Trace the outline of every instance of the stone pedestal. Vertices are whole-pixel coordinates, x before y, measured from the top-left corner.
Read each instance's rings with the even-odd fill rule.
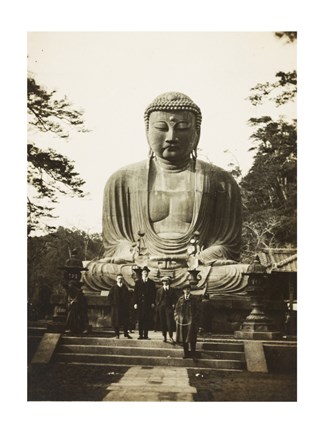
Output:
[[[251,310],[251,298],[247,296],[220,296],[215,296],[207,301],[202,300],[201,307],[201,325],[204,331],[216,334],[232,334],[243,329],[243,324],[246,320],[247,316]],[[284,332],[286,307],[284,302],[281,300],[266,300],[264,304],[265,313],[277,330]]]
[[[216,334],[238,334],[237,338],[241,338],[237,332],[243,330],[242,322],[244,323],[248,314],[251,309],[251,299],[247,296],[215,296],[207,301],[202,300],[201,307],[202,314],[201,325],[204,331]],[[84,292],[88,306],[88,310],[89,324],[94,328],[111,328],[111,308],[108,302],[108,291],[100,293]],[[265,301],[264,305],[266,313],[275,324],[275,327],[281,331],[284,331],[286,309],[283,301]],[[51,303],[54,307],[55,314],[53,318],[53,324],[58,331],[59,327],[63,329],[66,316],[65,309],[66,299],[64,295],[56,295],[51,297]],[[135,330],[135,319],[131,301],[130,307],[132,326]],[[181,290],[177,291],[177,296],[183,295]],[[55,331],[54,327],[51,327],[51,331]],[[244,331],[249,331],[247,327]]]
[[[242,324],[241,330],[235,331],[234,335],[236,338],[249,339],[259,340],[263,339],[268,340],[280,338],[281,334],[278,330],[277,332],[275,326],[273,322],[266,316],[263,310],[261,303],[254,302],[252,311]]]
[[[235,338],[240,339],[262,340],[271,340],[278,339],[282,336],[280,332],[263,331],[259,331],[239,330],[241,331],[236,331],[234,334]]]
[[[252,304],[253,308],[251,312],[245,320],[242,325],[241,330],[235,332],[234,334],[236,338],[251,339],[258,339],[256,340],[265,339],[267,340],[272,339],[276,339],[281,336],[280,332],[276,331],[276,328],[274,324],[265,314],[263,307],[263,301],[258,298],[254,298]]]
[[[271,319],[265,314],[264,307],[264,298],[268,276],[265,272],[265,269],[256,259],[246,273],[249,277],[248,285],[246,289],[251,299],[252,310],[243,323],[240,330],[234,332],[234,337],[243,339],[266,340],[276,339],[282,336],[280,332],[276,330],[276,327]]]

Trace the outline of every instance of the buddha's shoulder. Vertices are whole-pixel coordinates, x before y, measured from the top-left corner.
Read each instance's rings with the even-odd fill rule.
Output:
[[[143,172],[143,173],[147,172],[148,168],[148,162],[145,160],[138,162],[128,165],[122,167],[117,170],[109,177],[108,181],[111,180],[125,179],[128,175],[133,176],[134,174]]]
[[[146,177],[147,179],[148,162],[144,160],[139,162],[124,166],[120,168],[110,175],[107,181],[105,186],[105,190],[109,190],[117,188],[126,188],[130,187],[134,184],[134,180],[137,179],[137,182],[143,180],[144,182]]]
[[[233,177],[229,172],[222,168],[218,166],[211,163],[200,160],[196,160],[196,169],[209,176],[212,176],[219,179],[232,181]]]

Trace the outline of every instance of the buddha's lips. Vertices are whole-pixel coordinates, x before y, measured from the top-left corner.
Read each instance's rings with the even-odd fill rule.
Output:
[[[179,149],[179,145],[175,144],[171,144],[169,145],[164,147],[163,150],[177,150]]]

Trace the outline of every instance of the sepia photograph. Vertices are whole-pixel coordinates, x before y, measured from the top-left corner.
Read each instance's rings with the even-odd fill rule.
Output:
[[[321,14],[317,0],[305,4],[275,0],[266,5],[255,0],[225,2],[181,0],[158,3],[147,0],[55,2],[13,1],[2,7],[2,78],[4,97],[1,107],[3,131],[2,204],[2,361],[3,424],[11,430],[29,429],[33,432],[77,429],[82,432],[112,429],[136,432],[176,429],[195,432],[203,428],[247,431],[256,426],[265,431],[301,429],[320,423],[322,376],[319,365],[322,294],[320,267],[322,239],[321,224],[322,144],[321,140],[322,106]]]
[[[28,401],[201,402],[297,402],[297,31],[273,31],[127,32],[28,32],[27,97],[28,124],[27,209],[28,257]]]

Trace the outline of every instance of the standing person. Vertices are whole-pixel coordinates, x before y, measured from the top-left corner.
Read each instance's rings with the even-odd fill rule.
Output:
[[[123,280],[123,276],[119,273],[116,278],[116,283],[111,289],[108,298],[110,302],[111,306],[111,322],[114,329],[116,338],[119,339],[119,335],[120,327],[123,327],[124,336],[129,339],[133,339],[129,334],[129,299],[130,295],[129,290]]]
[[[184,294],[178,299],[175,309],[174,316],[176,323],[176,342],[183,345],[184,353],[183,358],[187,358],[191,357],[196,361],[196,344],[199,327],[199,307],[198,300],[191,293],[190,286],[186,286],[183,290]],[[189,353],[189,343],[191,351]]]
[[[66,333],[88,333],[88,321],[87,304],[86,299],[80,287],[81,283],[78,281],[70,280],[67,285],[68,294],[67,305],[67,311],[68,311],[66,323]]]
[[[149,329],[152,324],[153,320],[153,310],[155,306],[155,301],[156,289],[154,281],[148,278],[148,274],[150,270],[145,266],[142,270],[142,277],[135,282],[134,293],[134,309],[137,310],[139,327],[139,335],[138,339],[149,339],[148,334]]]
[[[160,323],[162,332],[164,338],[164,342],[167,342],[167,333],[169,334],[170,342],[174,344],[176,342],[173,340],[174,320],[174,309],[176,301],[174,291],[170,287],[170,280],[167,276],[162,279],[162,287],[157,290],[156,297],[156,308]]]

